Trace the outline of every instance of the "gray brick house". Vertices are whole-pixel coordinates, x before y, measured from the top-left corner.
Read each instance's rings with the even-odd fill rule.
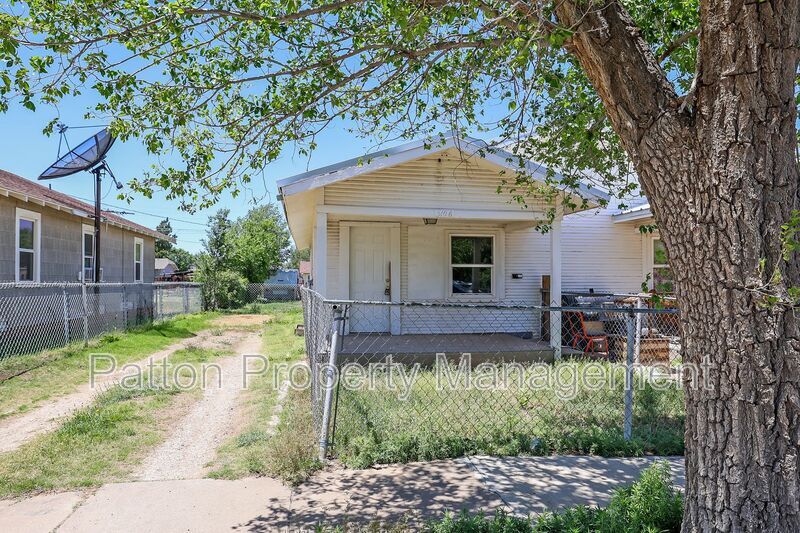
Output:
[[[93,206],[77,199],[11,173],[0,170],[0,282],[28,281],[41,282],[65,282],[92,281],[94,260]],[[100,262],[103,282],[150,283],[154,281],[154,249],[155,239],[173,240],[163,234],[130,221],[115,214],[102,211]]]

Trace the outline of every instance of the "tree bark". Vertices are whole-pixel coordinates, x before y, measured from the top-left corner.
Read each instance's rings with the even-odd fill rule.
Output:
[[[775,267],[781,271],[781,281],[771,288],[779,292],[800,284],[798,260],[782,261],[781,227],[798,207],[798,179],[795,86],[800,38],[800,0],[744,3],[730,0],[701,1],[700,50],[694,107],[683,106],[630,17],[616,1],[590,3],[570,0],[557,4],[558,21],[576,30],[568,45],[594,85],[607,110],[611,122],[635,166],[670,257],[682,319],[684,362],[703,368],[700,379],[686,384],[686,462],[685,531],[800,531],[800,326],[794,312],[785,306],[765,306],[754,288],[767,285]]]

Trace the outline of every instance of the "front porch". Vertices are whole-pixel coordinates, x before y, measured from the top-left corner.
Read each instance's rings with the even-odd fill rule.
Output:
[[[396,335],[376,333],[358,333],[343,336],[338,358],[342,363],[353,362],[384,362],[390,355],[393,363],[408,364],[418,363],[423,366],[432,366],[436,361],[436,354],[445,354],[449,362],[458,364],[463,354],[469,354],[473,366],[485,362],[513,362],[526,363],[554,361],[554,351],[548,341],[533,339],[507,333],[472,334],[468,333],[434,334],[414,334]],[[562,352],[566,355],[580,352],[564,347]]]

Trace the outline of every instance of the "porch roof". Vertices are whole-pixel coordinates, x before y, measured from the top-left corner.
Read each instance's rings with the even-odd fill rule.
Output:
[[[640,220],[653,217],[652,211],[649,203],[645,203],[629,209],[621,211],[612,215],[612,219],[614,223],[619,223]]]

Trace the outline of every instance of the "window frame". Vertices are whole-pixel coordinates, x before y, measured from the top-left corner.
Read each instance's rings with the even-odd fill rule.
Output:
[[[645,259],[646,263],[646,276],[648,273],[650,277],[649,282],[649,288],[654,291],[656,287],[656,281],[655,270],[660,268],[662,269],[666,268],[672,270],[672,266],[668,263],[655,263],[655,242],[658,240],[662,240],[659,232],[656,231],[652,233],[647,241],[647,255]]]
[[[497,274],[498,262],[498,234],[490,232],[448,232],[446,240],[446,249],[448,269],[447,270],[447,289],[446,294],[448,299],[491,300],[496,299],[498,292],[498,278]],[[452,242],[453,238],[491,238],[492,252],[492,264],[464,264],[452,262]],[[487,293],[457,293],[453,292],[453,268],[491,268],[491,291]]]
[[[82,224],[81,241],[81,265],[80,276],[81,282],[87,283],[85,272],[86,274],[85,261],[88,256],[85,255],[85,245],[84,238],[88,233],[92,238],[92,264],[91,268],[92,272],[92,279],[90,283],[97,282],[94,279],[94,275],[96,260],[96,242],[95,229],[93,225]]]
[[[133,259],[133,275],[134,283],[143,283],[143,274],[144,252],[144,242],[142,238],[136,237],[134,238]],[[136,258],[136,252],[137,246],[141,246],[141,253],[139,261]],[[136,278],[136,270],[137,262],[139,265],[139,279]]]
[[[15,224],[14,228],[15,236],[15,281],[18,283],[37,283],[41,282],[41,213],[17,207],[15,211]],[[27,248],[23,249],[20,248],[20,232],[19,225],[21,220],[32,221],[34,225],[33,244],[32,250]],[[32,252],[34,256],[33,263],[33,268],[34,272],[33,279],[25,280],[20,280],[20,255],[21,251]]]

